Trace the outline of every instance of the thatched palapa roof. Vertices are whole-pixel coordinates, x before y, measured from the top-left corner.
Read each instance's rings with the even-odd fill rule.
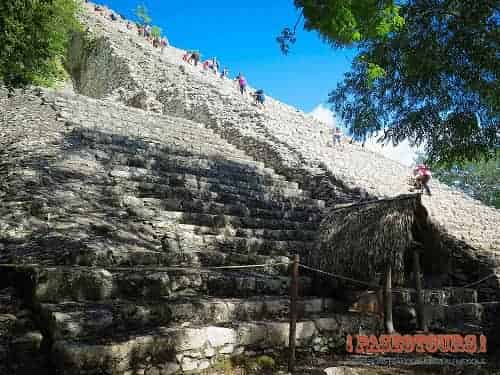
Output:
[[[382,275],[388,262],[392,263],[392,272],[393,284],[400,285],[404,283],[404,252],[413,245],[412,227],[415,221],[415,210],[421,203],[419,194],[403,195],[393,198],[355,204],[333,208],[322,222],[320,230],[320,250],[311,260],[315,267],[325,271],[334,273],[371,283],[380,283],[378,276]]]

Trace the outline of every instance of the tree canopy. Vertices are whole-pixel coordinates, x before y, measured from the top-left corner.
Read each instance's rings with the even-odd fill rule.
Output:
[[[151,23],[152,19],[146,6],[142,4],[138,4],[135,10],[135,13],[142,25],[146,25]]]
[[[154,38],[160,38],[162,34],[162,32],[161,28],[157,26],[153,26],[151,29],[151,36]]]
[[[0,80],[10,86],[18,86],[33,83],[31,84],[50,86],[65,76],[63,64],[71,32],[79,27],[76,16],[79,4],[76,0],[12,0],[0,2]]]
[[[449,185],[457,187],[464,191],[473,197],[480,200],[486,204],[500,209],[500,155],[487,161],[473,162],[468,162],[463,165],[455,165],[449,168],[438,167],[433,174],[441,181]]]
[[[399,29],[404,24],[404,20],[399,14],[399,7],[391,0],[383,0],[379,1],[369,0],[295,0],[296,7],[301,8],[305,21],[305,30],[317,30],[325,40],[335,46],[345,46],[368,39],[385,37],[388,33]]]
[[[497,0],[409,0],[397,4],[393,1],[296,0],[295,5],[303,12],[306,30],[315,30],[333,46],[358,46],[358,52],[351,69],[330,96],[330,101],[357,140],[382,132],[382,140],[396,144],[407,138],[411,144],[424,144],[430,161],[440,164],[494,157],[499,146],[500,90],[498,80],[500,69],[499,51],[500,35],[500,11]]]

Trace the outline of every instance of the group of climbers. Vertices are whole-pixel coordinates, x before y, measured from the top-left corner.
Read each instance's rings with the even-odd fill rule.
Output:
[[[198,66],[198,64],[200,61],[201,56],[199,52],[197,51],[187,51],[183,56],[183,61],[187,62],[189,64],[194,64],[194,66]]]
[[[255,100],[256,105],[260,107],[263,107],[265,102],[265,98],[264,91],[261,89],[255,91],[255,93],[251,94],[252,96]],[[239,73],[235,80],[238,84],[240,91],[240,92],[243,96],[246,92],[247,81],[246,80],[242,73]]]
[[[210,71],[217,75],[220,71],[220,78],[223,79],[229,78],[229,72],[228,68],[220,69],[220,64],[218,60],[214,57],[203,62],[202,67],[203,71],[206,72]],[[183,55],[182,60],[187,63],[192,65],[197,66],[200,61],[201,56],[198,51],[186,51]],[[264,90],[260,89],[250,95],[255,99],[255,104],[259,107],[264,107],[265,99]],[[246,79],[240,72],[235,79],[237,83],[241,94],[244,95],[247,93],[247,83]]]
[[[138,35],[144,38],[156,48],[161,48],[161,53],[164,53],[165,48],[169,46],[168,40],[165,36],[161,37],[155,36],[152,35],[152,28],[149,24],[142,25],[138,24],[134,24],[128,21],[126,25],[128,30],[132,30],[136,28]],[[100,14],[105,17],[109,17],[112,21],[118,21],[118,16],[111,11],[108,16],[105,9],[98,5],[94,5],[94,11]],[[126,20],[123,16],[119,16],[122,20]]]
[[[153,45],[153,47],[157,48],[161,48],[161,52],[163,53],[165,48],[169,46],[169,42],[165,36],[161,37],[155,36],[152,35],[152,30],[151,26],[146,24],[146,25],[142,26],[140,25],[136,25],[137,29],[138,35],[143,37],[144,38]],[[127,24],[127,28],[132,29],[133,27],[129,21],[130,27]]]
[[[206,60],[203,64],[203,70],[206,71],[211,70],[209,71],[213,72],[216,76],[220,70],[220,65],[218,61],[214,56],[212,59]],[[227,70],[227,68],[224,69]]]
[[[144,25],[134,24],[128,21],[126,25],[128,30],[132,30],[136,28],[138,35],[144,38],[156,48],[161,48],[161,54],[170,45],[166,37],[159,38],[152,35],[152,29],[150,25],[146,24]],[[206,72],[210,71],[217,76],[220,72],[219,78],[223,79],[229,79],[229,71],[227,67],[221,70],[219,61],[214,57],[203,62],[202,67],[203,71]],[[196,66],[201,62],[201,54],[197,51],[188,51],[183,55],[182,60],[187,63]],[[265,102],[264,90],[260,89],[251,94],[255,101],[255,104],[259,107],[263,107]],[[246,94],[247,81],[245,77],[240,73],[235,79],[242,95]],[[101,6],[95,5],[94,10],[102,15],[106,17],[106,12]],[[111,12],[109,16],[112,21],[116,21],[118,19],[115,14]]]

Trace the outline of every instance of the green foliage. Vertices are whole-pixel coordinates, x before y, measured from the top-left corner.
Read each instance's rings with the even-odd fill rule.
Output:
[[[274,359],[270,357],[265,355],[261,355],[256,358],[255,359],[251,365],[255,370],[263,370],[263,371],[267,370],[271,370],[275,368],[276,364]]]
[[[230,375],[234,374],[235,370],[235,369],[232,362],[230,358],[223,358],[212,365],[211,369],[217,372],[217,373],[221,373],[225,375]]]
[[[386,36],[390,33],[399,29],[404,25],[404,20],[399,14],[399,7],[395,5],[394,0],[384,0],[380,1],[366,0],[295,0],[295,6],[302,10],[305,20],[305,29],[318,31],[323,38],[334,46],[348,46],[361,41],[376,38],[382,38]]]
[[[351,70],[330,96],[330,101],[347,125],[355,139],[362,139],[382,131],[384,140],[397,144],[406,139],[413,145],[425,144],[426,152],[429,161],[440,164],[471,161],[494,157],[499,147],[500,88],[498,82],[500,63],[498,56],[500,40],[500,14],[491,0],[439,1],[410,0],[402,5],[398,13],[405,18],[404,26],[393,32],[377,37],[377,32],[363,31],[362,36],[373,35],[359,44],[360,54],[354,62]],[[348,34],[340,34],[340,41],[354,40],[352,30],[348,28]],[[314,16],[323,22],[328,22],[321,12]],[[326,38],[333,38],[335,34],[326,34]],[[354,13],[351,19],[359,24]],[[327,7],[327,15],[334,11]],[[335,2],[323,1],[331,5]],[[333,28],[332,33],[340,31]],[[343,19],[347,17],[344,10]]]
[[[152,19],[149,15],[148,9],[147,8],[144,4],[140,4],[139,6],[138,4],[135,10],[135,14],[140,21],[142,25],[146,25],[151,23]]]
[[[245,369],[245,373],[252,374],[260,374],[258,375],[267,374],[272,374],[277,367],[277,363],[272,357],[265,355],[259,355],[261,356],[253,357],[241,356],[232,358],[233,366]]]
[[[456,164],[449,166],[433,166],[433,175],[445,184],[461,189],[469,195],[481,201],[486,204],[500,209],[500,151],[495,157],[487,161],[483,160],[476,162],[468,162],[461,164]]]
[[[38,0],[12,0],[0,2],[0,80],[10,86],[19,86],[30,84],[52,86],[66,77],[63,65],[71,33],[79,28],[76,16],[79,9],[79,3],[75,0],[54,0],[50,1]]]
[[[486,204],[500,209],[500,150],[496,156],[488,160],[483,159],[475,162],[451,163],[441,164],[431,163],[430,165],[434,177],[440,181],[450,186],[461,190]],[[417,153],[414,162],[415,165],[427,163],[428,159],[424,153]]]
[[[372,86],[376,80],[381,78],[385,76],[386,73],[385,70],[376,64],[370,63],[368,63],[367,70],[367,74],[368,86]]]
[[[162,34],[162,32],[161,28],[157,26],[153,26],[151,29],[151,36],[154,38],[160,38]]]

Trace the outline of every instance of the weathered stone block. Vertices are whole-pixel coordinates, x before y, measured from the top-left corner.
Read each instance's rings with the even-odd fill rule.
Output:
[[[186,328],[175,333],[175,347],[177,351],[184,351],[198,349],[202,348],[207,341],[207,333],[205,329]]]
[[[207,327],[205,330],[207,339],[211,346],[215,348],[229,344],[233,344],[237,342],[237,338],[236,333],[234,329],[219,327]]]
[[[176,373],[180,370],[180,366],[176,363],[171,362],[161,365],[158,366],[160,370],[160,375],[171,375]]]
[[[315,325],[314,322],[297,322],[296,327],[296,339],[297,341],[306,342],[312,339],[314,335],[318,333]]]
[[[199,360],[192,358],[188,357],[184,357],[182,361],[181,367],[182,371],[193,371],[197,369],[198,369],[199,364]]]
[[[267,335],[266,342],[267,346],[278,347],[283,347],[288,346],[289,342],[289,323],[268,322],[270,323],[264,323],[267,329]]]
[[[267,334],[267,330],[266,326],[262,324],[250,323],[241,323],[238,327],[238,344],[244,346],[251,346],[259,344],[265,341]]]

